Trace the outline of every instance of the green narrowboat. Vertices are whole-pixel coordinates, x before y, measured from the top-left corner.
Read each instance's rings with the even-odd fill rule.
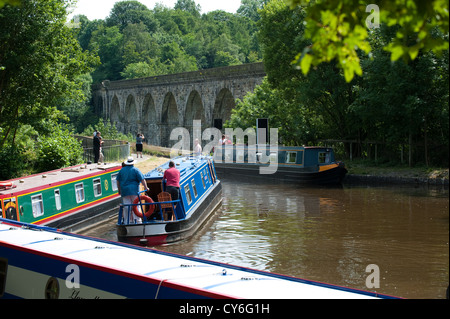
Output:
[[[110,217],[117,213],[117,208],[120,203],[120,197],[117,190],[116,177],[121,168],[121,164],[83,164],[70,167],[1,182],[0,183],[0,217],[32,224],[47,226],[66,230],[75,231]]]

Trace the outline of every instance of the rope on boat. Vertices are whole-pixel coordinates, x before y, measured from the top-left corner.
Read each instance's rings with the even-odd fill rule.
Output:
[[[164,282],[171,280],[190,279],[199,278],[214,275],[218,275],[225,276],[227,275],[227,271],[225,269],[221,270],[223,271],[206,274],[195,276],[190,276],[171,278],[166,278],[161,280],[158,286],[155,296],[154,300],[158,299],[160,288]],[[185,267],[187,266],[180,265],[180,267]]]

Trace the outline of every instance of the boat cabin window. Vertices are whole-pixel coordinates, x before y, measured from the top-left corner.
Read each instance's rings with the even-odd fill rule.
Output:
[[[185,193],[188,204],[188,205],[192,203],[192,199],[191,197],[189,185],[185,185],[184,188]]]
[[[319,164],[326,164],[330,163],[330,153],[328,152],[319,152],[318,157],[319,155],[318,160]]]
[[[200,174],[202,182],[202,183],[204,190],[206,186],[205,183],[205,178],[202,171],[201,173],[200,171]]]
[[[77,203],[83,202],[85,199],[84,194],[84,190],[83,183],[80,183],[75,185],[75,191],[76,199]]]
[[[32,213],[35,218],[43,215],[44,213],[43,201],[42,194],[40,194],[31,197],[32,207]]]
[[[116,182],[118,174],[119,173],[114,173],[116,174],[112,174],[111,177],[111,181],[112,189],[113,191],[117,191],[118,189],[117,184],[117,180]]]
[[[195,183],[195,181],[193,178],[191,181],[194,194],[194,197],[197,197],[198,195]]]
[[[101,179],[99,178],[93,180],[94,196],[97,197],[102,195]]]
[[[286,163],[288,163],[295,164],[297,159],[297,152],[286,152]]]
[[[61,190],[57,189],[54,191],[55,201],[55,205],[57,210],[60,210],[61,208],[61,200],[60,191]]]

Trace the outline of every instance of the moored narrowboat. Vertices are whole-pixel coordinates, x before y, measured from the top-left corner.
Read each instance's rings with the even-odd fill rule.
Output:
[[[0,217],[32,224],[41,225],[73,231],[83,228],[117,214],[117,208],[120,203],[120,198],[117,191],[116,177],[121,167],[120,164],[84,164],[32,175],[0,183],[0,194],[1,210]]]
[[[307,147],[303,146],[295,147],[260,145],[245,146],[243,145],[226,145],[215,147],[214,156],[215,166],[219,175],[223,173],[235,173],[241,175],[257,176],[270,179],[278,179],[299,184],[322,185],[336,185],[341,184],[347,172],[344,163],[336,161],[333,148],[327,147]]]
[[[233,265],[165,252],[127,244],[73,234],[46,227],[32,225],[0,218],[0,298],[55,299],[85,299],[116,298],[155,299],[186,299],[209,298],[224,299],[235,298],[258,299],[320,299],[393,298],[391,296],[287,276]]]
[[[149,190],[145,195],[141,193],[138,200],[134,204],[128,205],[120,205],[117,226],[117,236],[119,241],[133,244],[153,246],[175,242],[191,237],[208,218],[211,214],[219,208],[222,201],[222,186],[215,172],[214,163],[210,157],[202,156],[182,156],[170,160],[175,163],[175,167],[180,171],[179,194],[179,199],[173,200],[167,191],[163,176],[165,170],[169,168],[169,161],[144,175]],[[140,218],[139,222],[131,217],[136,215]],[[132,210],[135,214],[128,214],[127,210]]]

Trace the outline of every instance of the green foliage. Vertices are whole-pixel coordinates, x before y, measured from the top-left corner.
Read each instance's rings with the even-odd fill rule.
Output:
[[[76,99],[69,96],[61,98],[58,104],[58,110],[62,111],[67,117],[67,120],[60,122],[64,122],[76,131],[81,131],[85,126],[89,124],[93,116],[89,103],[92,95],[91,91],[91,87],[93,80],[90,74],[86,73],[75,78],[74,80],[77,84],[79,90],[84,98],[82,99]]]
[[[313,142],[318,138],[314,134],[319,131],[317,125],[319,124],[314,117],[306,113],[310,112],[305,108],[300,108],[290,100],[286,99],[284,90],[273,88],[265,78],[261,85],[256,87],[255,91],[246,95],[242,101],[238,101],[237,105],[232,111],[231,119],[225,123],[225,127],[240,128],[256,128],[256,119],[261,118],[268,118],[271,127],[279,129],[278,135],[281,143],[285,145],[300,145],[307,141]]]
[[[260,41],[263,49],[267,79],[263,84],[237,104],[227,125],[234,127],[254,127],[256,118],[269,118],[270,127],[279,127],[280,142],[287,145],[315,144],[321,140],[352,140],[360,142],[352,144],[353,157],[367,156],[361,144],[367,141],[379,141],[378,158],[389,162],[402,161],[401,153],[409,164],[415,163],[448,165],[449,129],[449,114],[448,49],[439,55],[427,50],[420,50],[414,60],[407,63],[401,59],[392,63],[391,54],[384,49],[401,27],[383,25],[371,32],[368,39],[371,49],[370,57],[359,51],[358,56],[365,73],[349,82],[342,75],[343,71],[332,62],[320,64],[310,69],[307,76],[292,67],[291,61],[297,52],[312,45],[305,37],[305,25],[306,13],[300,6],[291,11],[283,0],[271,0],[260,13],[259,29]],[[350,153],[349,143],[345,143],[343,152]]]
[[[338,2],[327,1],[295,0],[285,0],[293,8],[300,6],[306,8],[307,16],[305,21],[306,27],[305,37],[313,42],[310,46],[300,49],[294,63],[301,68],[303,74],[308,74],[312,66],[316,66],[322,63],[328,63],[335,60],[339,68],[343,70],[346,81],[350,82],[355,74],[362,75],[362,70],[360,63],[359,50],[367,54],[372,50],[369,40],[369,27],[376,28],[376,24],[385,24],[390,27],[396,25],[400,27],[389,42],[384,45],[384,49],[389,52],[392,61],[403,59],[407,61],[414,60],[420,52],[433,51],[437,54],[448,50],[449,14],[449,7],[448,0],[409,0],[381,1],[369,6],[366,1],[358,0],[342,0]],[[436,32],[447,37],[436,36]]]
[[[17,6],[20,5],[21,1],[22,0],[0,0],[0,9],[4,6],[8,4],[13,6]]]
[[[38,155],[36,163],[37,169],[40,171],[47,171],[82,163],[82,151],[81,142],[74,138],[69,130],[60,126],[55,126],[52,132],[45,136],[40,136],[38,139]]]
[[[0,58],[0,148],[8,140],[10,135],[14,135],[20,125],[29,124],[39,131],[42,127],[42,119],[64,117],[56,110],[55,106],[62,97],[69,97],[73,99],[82,99],[83,95],[79,89],[75,80],[78,75],[91,71],[91,67],[97,60],[91,54],[82,51],[71,29],[65,25],[66,19],[66,2],[62,0],[39,1],[35,0],[22,0],[20,6],[5,6],[0,9]]]
[[[15,145],[8,144],[0,148],[0,156],[2,160],[0,162],[0,180],[6,180],[14,178],[19,177],[22,172],[26,166],[26,158],[25,153],[23,148]]]
[[[108,27],[117,26],[123,31],[128,25],[133,24],[143,23],[146,27],[148,31],[155,31],[158,26],[158,21],[154,17],[151,11],[144,5],[137,1],[120,1],[116,2],[110,14],[106,19],[106,24]]]
[[[107,79],[111,80],[128,79],[194,71],[201,69],[233,65],[251,62],[261,61],[261,51],[256,36],[257,30],[255,21],[259,20],[257,9],[262,7],[264,0],[243,1],[238,13],[232,14],[220,10],[201,15],[199,6],[192,0],[178,0],[172,10],[160,4],[156,4],[152,11],[137,1],[125,1],[117,2],[108,17],[103,21],[88,21],[85,16],[80,18],[81,26],[78,32],[78,38],[82,47],[98,53],[102,63],[96,69],[92,76],[95,84]]]
[[[82,131],[81,135],[86,136],[92,136],[94,131],[96,130],[101,132],[101,135],[103,139],[119,140],[124,140],[135,141],[135,137],[130,135],[125,135],[122,133],[118,132],[116,126],[108,122],[105,122],[101,119],[99,119],[97,123],[95,125],[91,125],[87,126],[83,132]]]

